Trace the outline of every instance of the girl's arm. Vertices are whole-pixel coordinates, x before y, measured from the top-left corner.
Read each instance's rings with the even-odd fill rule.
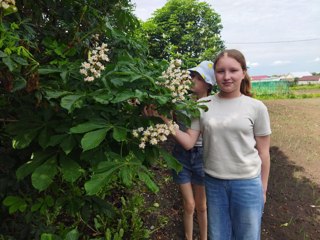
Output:
[[[176,128],[175,131],[175,135],[173,135],[173,136],[181,146],[187,150],[193,148],[200,134],[200,131],[195,130],[191,129],[187,129],[187,131],[186,132],[182,131],[178,128]],[[167,125],[170,121],[170,120],[164,116],[159,114],[155,109],[153,105],[149,105],[149,106],[144,107],[144,114],[149,117],[160,117]]]
[[[195,144],[200,134],[200,131],[198,131],[191,129],[187,129],[186,132],[182,131],[179,129],[175,129],[175,133],[174,137],[177,141],[184,149],[189,150],[194,147]]]
[[[270,147],[270,135],[266,135],[268,136],[257,136],[255,137],[256,141],[256,147],[257,149],[262,162],[261,171],[261,176],[264,194],[264,202],[266,202],[266,194],[268,185],[268,181],[270,169],[270,155],[269,151]]]

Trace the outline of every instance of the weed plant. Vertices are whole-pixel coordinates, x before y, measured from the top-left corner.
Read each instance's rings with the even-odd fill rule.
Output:
[[[320,97],[320,93],[308,93],[298,94],[294,93],[294,91],[301,90],[309,90],[320,89],[320,85],[314,84],[311,85],[302,85],[304,86],[298,85],[290,86],[289,91],[287,94],[279,93],[270,93],[272,94],[260,93],[262,94],[257,93],[253,96],[256,98],[262,100],[266,100],[285,99],[297,99],[314,98],[318,98]]]

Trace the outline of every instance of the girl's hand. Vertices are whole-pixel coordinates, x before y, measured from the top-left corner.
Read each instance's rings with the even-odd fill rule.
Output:
[[[151,104],[146,106],[145,106],[143,110],[143,111],[145,115],[145,116],[150,117],[162,117],[155,108],[156,108],[155,105]]]
[[[156,110],[156,106],[152,104],[145,106],[143,110],[145,116],[150,117],[158,117],[162,119],[166,124],[171,120],[169,119],[163,115],[159,114],[160,113]]]

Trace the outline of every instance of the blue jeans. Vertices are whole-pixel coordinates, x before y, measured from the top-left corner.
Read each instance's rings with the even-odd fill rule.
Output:
[[[208,235],[210,240],[260,240],[261,230],[261,222],[264,205],[262,182],[260,176],[252,179],[223,180],[212,177],[206,174],[205,179],[208,213]]]
[[[181,146],[178,143],[171,154],[181,163],[183,167],[181,171],[177,174],[173,169],[172,173],[174,183],[181,184],[190,183],[198,185],[204,185],[204,180],[203,157],[203,147],[194,147],[190,150],[186,150]]]

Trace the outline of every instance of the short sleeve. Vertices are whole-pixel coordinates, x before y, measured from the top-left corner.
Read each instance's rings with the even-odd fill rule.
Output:
[[[196,118],[192,120],[190,128],[194,130],[200,131],[200,119],[198,118]]]
[[[257,136],[266,136],[271,134],[271,130],[270,119],[267,107],[261,102],[259,102],[258,107],[256,113],[256,117],[254,123],[254,135]]]

